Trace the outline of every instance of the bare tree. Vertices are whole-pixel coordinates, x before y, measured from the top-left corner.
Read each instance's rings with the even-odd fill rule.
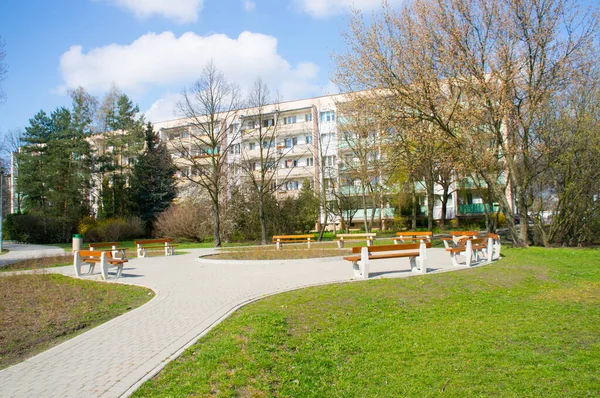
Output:
[[[0,147],[0,168],[4,167],[8,173],[12,162],[13,172],[17,172],[19,168],[18,166],[19,158],[17,155],[19,149],[23,144],[23,137],[24,133],[22,129],[12,129],[14,130],[9,130],[3,135]],[[13,196],[10,200],[15,200],[16,212],[20,212],[23,199],[23,195],[19,188],[19,184],[14,183],[12,188],[13,190]],[[16,174],[11,176],[15,183],[18,177]],[[3,214],[9,214],[7,212]],[[5,196],[8,198],[9,195]]]
[[[337,64],[336,82],[345,89],[375,89],[388,101],[392,96],[398,117],[427,121],[453,139],[470,157],[470,163],[479,173],[503,208],[514,244],[527,245],[527,222],[522,222],[518,231],[513,221],[515,208],[521,219],[526,221],[528,209],[532,202],[532,185],[539,174],[538,164],[544,151],[538,135],[542,109],[556,92],[572,82],[575,71],[591,61],[592,47],[598,24],[595,12],[582,13],[576,0],[437,0],[433,1],[415,0],[397,13],[388,6],[367,25],[359,13],[354,14],[346,37],[350,52],[336,57]],[[496,170],[488,173],[487,161],[493,161],[503,169],[506,182],[498,181]],[[470,145],[474,142],[487,144],[487,150],[482,152],[481,145]]]
[[[6,78],[7,72],[7,66],[5,62],[6,55],[5,48],[5,42],[2,38],[2,36],[0,36],[0,83]],[[0,84],[0,105],[2,105],[6,99],[6,95],[2,88]]]
[[[204,190],[210,199],[213,211],[214,247],[221,247],[221,209],[223,197],[226,188],[228,167],[227,157],[235,144],[239,131],[234,125],[241,107],[239,90],[237,86],[229,82],[217,69],[213,62],[209,62],[204,68],[199,79],[189,89],[185,89],[183,93],[183,99],[178,105],[178,114],[187,119],[189,127],[185,134],[180,135],[177,139],[170,141],[171,146],[178,151],[182,161],[177,165],[190,183],[196,184]]]
[[[290,174],[295,167],[293,161],[290,166],[282,169],[279,167],[287,156],[292,150],[292,146],[278,145],[277,141],[282,133],[285,133],[285,126],[281,124],[280,109],[277,101],[272,98],[268,87],[262,79],[258,78],[254,83],[253,87],[249,94],[247,103],[248,109],[241,119],[241,132],[238,143],[234,144],[234,155],[239,154],[238,164],[256,197],[258,206],[261,232],[261,241],[263,245],[267,244],[266,216],[265,211],[265,199],[279,189],[282,185],[286,183]]]

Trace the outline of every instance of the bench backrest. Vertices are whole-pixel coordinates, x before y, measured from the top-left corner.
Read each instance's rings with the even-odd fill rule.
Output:
[[[413,242],[417,242],[421,240],[426,239],[427,241],[431,241],[433,235],[433,231],[429,231],[415,232],[408,231],[406,232],[398,232],[397,231],[396,236],[400,237],[403,241],[405,240],[409,240]]]
[[[340,237],[349,238],[353,237],[360,238],[372,237],[376,237],[378,235],[375,233],[354,233],[352,234],[337,234],[336,237]]]
[[[367,248],[370,253],[375,252],[395,251],[404,250],[416,250],[420,249],[421,243],[411,243],[407,244],[397,244],[389,245],[371,246]],[[352,247],[352,254],[360,253],[363,247]],[[425,248],[431,248],[431,242],[425,242]]]
[[[406,232],[397,232],[396,234],[397,236],[408,237],[420,237],[425,236],[432,237],[433,233],[432,231],[413,232],[409,231],[404,231]]]
[[[495,240],[499,240],[500,238],[498,234],[490,233],[488,233],[488,237],[493,239]]]
[[[134,241],[134,245],[143,244],[164,243],[169,243],[173,241],[173,239],[169,238],[166,238],[162,239],[154,239],[138,240]]]
[[[118,246],[121,244],[118,242],[100,242],[98,243],[89,243],[88,247],[107,247]]]
[[[474,237],[479,235],[478,231],[450,231],[449,234],[451,237],[460,236],[472,236]]]
[[[314,235],[310,234],[306,234],[304,235],[285,235],[273,236],[273,238],[274,240],[279,239],[301,239],[306,238],[306,239],[310,238],[314,238]]]
[[[474,245],[483,244],[487,244],[488,242],[488,238],[478,238],[474,239],[470,239],[471,244]]]

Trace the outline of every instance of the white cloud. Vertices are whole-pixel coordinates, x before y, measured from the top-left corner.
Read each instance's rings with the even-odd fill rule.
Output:
[[[245,11],[250,12],[254,11],[256,8],[256,4],[254,1],[250,0],[242,0]]]
[[[273,93],[278,92],[284,100],[300,98],[319,94],[321,89],[316,82],[319,71],[318,65],[308,62],[292,65],[278,53],[276,37],[245,31],[235,39],[221,33],[203,37],[189,31],[178,38],[171,32],[145,34],[130,44],[112,44],[85,51],[80,45],[74,45],[60,57],[60,69],[64,84],[55,91],[64,92],[70,88],[83,87],[91,93],[100,94],[108,90],[113,82],[124,92],[139,97],[152,89],[176,92],[190,85],[195,81],[206,64],[211,60],[228,79],[240,85],[242,89],[248,89],[257,77],[261,76],[267,83]],[[174,118],[171,110],[176,102],[175,95],[168,95],[153,104],[148,111],[154,121]]]
[[[133,12],[138,18],[146,18],[155,15],[159,15],[169,19],[173,19],[177,22],[182,23],[196,22],[199,13],[202,9],[203,5],[203,0],[118,0],[107,0]]]
[[[382,0],[295,0],[295,1],[301,10],[317,18],[321,18],[346,12],[352,8],[364,11],[376,9],[382,7]],[[389,5],[396,5],[401,4],[404,0],[388,0]]]
[[[153,103],[150,107],[145,113],[145,117],[147,121],[154,123],[164,121],[172,120],[178,118],[176,111],[178,102],[182,100],[182,94],[177,94],[169,93]]]

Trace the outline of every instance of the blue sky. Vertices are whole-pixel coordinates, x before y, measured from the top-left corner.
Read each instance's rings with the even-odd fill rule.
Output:
[[[302,98],[336,92],[329,80],[332,64],[330,52],[344,50],[341,32],[346,27],[348,6],[352,4],[366,11],[380,6],[380,0],[104,0],[63,0],[49,1],[3,0],[0,5],[0,34],[5,42],[8,76],[1,84],[7,96],[5,104],[0,106],[0,132],[27,126],[30,118],[41,109],[50,112],[59,106],[71,106],[67,91],[80,85],[100,99],[113,82],[136,102],[153,122],[174,118],[172,108],[183,88],[191,86],[208,60],[213,59],[219,69],[245,89],[259,76],[266,80],[272,92],[279,92],[284,99]]]

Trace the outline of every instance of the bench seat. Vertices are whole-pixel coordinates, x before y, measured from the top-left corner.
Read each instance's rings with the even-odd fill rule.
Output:
[[[426,273],[427,269],[425,265],[426,255],[426,249],[431,247],[431,242],[422,242],[420,243],[386,245],[378,246],[356,247],[352,248],[353,255],[345,256],[344,259],[353,263],[354,277],[368,279],[369,275],[369,262],[375,260],[381,259],[404,258],[409,258],[412,272]]]

